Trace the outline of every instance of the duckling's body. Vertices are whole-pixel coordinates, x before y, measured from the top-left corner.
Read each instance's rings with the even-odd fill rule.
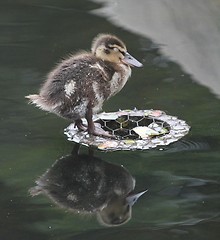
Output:
[[[103,102],[120,91],[123,87],[131,74],[131,70],[130,65],[142,66],[140,63],[129,55],[123,42],[116,37],[111,35],[102,34],[95,39],[92,45],[92,52],[85,52],[70,56],[69,58],[63,61],[53,70],[49,74],[44,84],[40,90],[39,95],[31,95],[27,96],[31,102],[43,110],[57,114],[57,115],[75,122],[79,129],[86,130],[81,121],[81,118],[86,118],[88,123],[88,129],[89,133],[96,134],[94,125],[92,119],[92,114],[99,112],[102,108]],[[126,57],[128,58],[126,63]]]
[[[94,114],[101,110],[104,101],[120,91],[126,82],[131,72],[130,67],[124,66],[117,66],[113,63],[109,63],[107,64],[103,61],[90,54],[84,53],[65,60],[56,68],[50,73],[47,80],[40,91],[40,95],[31,95],[36,97],[33,102],[44,110],[56,113],[58,115],[71,120],[76,120],[85,117],[88,106],[90,105]]]

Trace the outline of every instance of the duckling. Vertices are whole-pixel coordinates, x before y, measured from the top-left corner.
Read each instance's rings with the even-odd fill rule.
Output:
[[[124,43],[116,36],[109,34],[100,34],[92,41],[91,52],[80,52],[65,59],[52,70],[48,75],[46,80],[40,90],[38,95],[36,94],[26,96],[31,103],[43,110],[54,113],[59,116],[74,122],[78,129],[82,130],[94,135],[105,135],[96,128],[92,119],[93,114],[95,114],[101,111],[104,101],[118,93],[124,86],[131,74],[131,66],[141,67],[143,65],[129,54]],[[86,118],[88,126],[85,126],[82,122],[81,118]]]

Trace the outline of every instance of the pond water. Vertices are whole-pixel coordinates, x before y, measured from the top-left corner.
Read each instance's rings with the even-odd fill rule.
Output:
[[[219,18],[216,14],[219,6],[218,1],[199,1],[194,0],[192,6],[198,6],[202,13],[199,19],[204,19],[211,24],[208,38],[204,35],[202,26],[195,25],[196,31],[185,31],[184,21],[165,21],[164,15],[157,12],[162,12],[159,0],[155,6],[150,6],[158,13],[153,17],[144,19],[147,1],[140,1],[139,8],[143,2],[145,10],[140,11],[131,23],[119,12],[130,13],[134,10],[130,1],[108,1],[114,6],[113,10],[106,8],[105,1],[17,0],[11,1],[1,0],[0,5],[0,106],[1,112],[0,157],[0,183],[1,187],[0,202],[0,239],[5,240],[54,239],[52,240],[83,239],[210,239],[219,240],[220,208],[220,124],[219,75],[218,62],[220,54],[219,49],[215,44],[220,35],[219,26]],[[73,142],[68,142],[62,130],[71,123],[28,105],[24,95],[37,92],[46,75],[61,58],[80,49],[89,49],[93,37],[100,32],[106,32],[116,34],[126,42],[129,52],[144,64],[143,69],[133,69],[132,76],[121,92],[104,104],[103,110],[107,112],[122,109],[159,109],[185,120],[191,127],[190,133],[181,140],[168,146],[144,151],[95,152],[95,156],[105,162],[124,166],[136,181],[135,191],[149,190],[133,205],[132,218],[126,224],[116,227],[108,227],[100,225],[95,216],[82,216],[59,207],[44,195],[30,197],[29,189],[35,185],[35,181],[58,159],[71,153],[73,146]],[[166,0],[166,9],[171,9],[174,17],[177,9]],[[174,34],[172,23],[178,28],[182,35]],[[189,43],[183,39],[193,40],[193,49]],[[155,25],[153,19],[166,25]],[[193,9],[186,5],[189,13],[193,13]],[[87,155],[86,146],[80,150]],[[191,20],[196,22],[196,13]],[[154,29],[160,32],[164,34],[155,34]],[[177,50],[172,52],[172,46]],[[208,43],[211,38],[212,46]],[[209,13],[203,9],[209,9]],[[185,19],[182,13],[181,19]],[[191,61],[187,61],[187,55]]]

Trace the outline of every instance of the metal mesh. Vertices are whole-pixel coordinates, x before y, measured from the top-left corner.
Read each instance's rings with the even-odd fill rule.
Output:
[[[168,133],[170,128],[168,124],[162,121],[158,120],[154,118],[150,118],[146,116],[137,116],[123,115],[114,120],[109,120],[101,119],[97,121],[97,122],[101,124],[103,130],[107,131],[113,135],[117,137],[118,141],[120,139],[133,139],[133,140],[137,139],[141,139],[141,136],[136,133],[133,129],[136,127],[145,126],[150,126],[153,130],[157,131],[154,129],[160,127],[166,129],[166,133],[167,131]],[[150,136],[153,137],[155,136]]]
[[[67,136],[69,141],[73,141],[87,146],[91,145],[96,147],[101,150],[111,151],[122,150],[150,149],[158,146],[167,145],[178,140],[187,134],[190,128],[185,121],[181,120],[174,116],[170,116],[159,110],[139,110],[136,109],[132,110],[120,110],[117,112],[101,113],[94,116],[94,120],[95,124],[100,125],[102,129],[115,137],[115,139],[98,136],[91,136],[86,132],[80,131],[72,124],[63,131]],[[85,118],[83,121],[86,124]]]

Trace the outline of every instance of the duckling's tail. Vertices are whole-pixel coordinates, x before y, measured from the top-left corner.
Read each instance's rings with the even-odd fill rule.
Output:
[[[34,104],[41,109],[47,111],[51,112],[51,108],[46,102],[44,98],[39,95],[35,94],[31,95],[25,96],[25,98],[29,99],[29,103]]]

